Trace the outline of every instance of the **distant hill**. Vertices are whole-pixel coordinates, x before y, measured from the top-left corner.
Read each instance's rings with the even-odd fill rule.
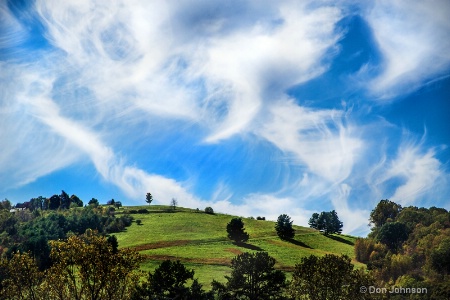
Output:
[[[178,208],[174,211],[168,206],[146,205],[148,206],[127,206],[115,211],[118,215],[130,211],[135,220],[132,225],[122,232],[116,234],[120,248],[129,247],[137,250],[146,257],[141,269],[148,271],[152,271],[165,259],[179,260],[189,268],[195,270],[195,274],[201,284],[208,288],[212,280],[224,281],[224,276],[230,273],[231,269],[228,267],[233,257],[244,252],[265,251],[277,261],[276,268],[288,272],[292,271],[295,265],[303,256],[316,255],[320,256],[330,253],[339,255],[345,254],[352,258],[354,265],[365,266],[354,259],[354,245],[356,237],[345,235],[335,235],[325,236],[316,230],[294,225],[296,233],[294,240],[290,242],[281,240],[277,235],[275,229],[275,222],[246,218],[242,218],[250,238],[248,242],[242,246],[237,245],[227,238],[226,225],[235,216],[217,213],[212,215],[201,210]],[[146,208],[149,213],[135,213]],[[141,225],[137,224],[136,220],[141,220]]]

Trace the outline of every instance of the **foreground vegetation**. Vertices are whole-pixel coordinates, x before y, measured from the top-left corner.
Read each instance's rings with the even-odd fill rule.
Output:
[[[287,215],[281,215],[277,222],[265,221],[264,217],[246,218],[215,213],[211,207],[204,210],[179,208],[175,200],[170,206],[119,207],[112,201],[103,206],[91,200],[89,205],[82,207],[68,202],[63,206],[55,201],[44,209],[38,206],[10,213],[7,201],[0,202],[0,298],[11,299],[424,299],[450,299],[450,213],[444,209],[433,207],[429,209],[412,207],[403,208],[394,202],[383,199],[371,213],[372,233],[363,239],[337,234],[325,228],[322,232],[314,229],[295,226]],[[386,291],[398,288],[400,293],[361,292],[363,287],[377,287]],[[420,293],[407,293],[401,288],[416,291],[420,289]],[[52,203],[44,200],[36,203]]]

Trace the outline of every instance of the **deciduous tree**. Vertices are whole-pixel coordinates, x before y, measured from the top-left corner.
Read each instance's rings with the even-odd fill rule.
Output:
[[[359,287],[373,285],[372,279],[361,270],[355,270],[349,257],[344,255],[339,256],[328,254],[322,257],[312,256],[302,258],[301,262],[295,266],[295,269],[289,289],[289,293],[292,298],[305,300],[309,299],[322,300],[357,299],[370,299],[370,295],[361,292]]]
[[[402,209],[401,205],[395,203],[389,200],[385,199],[386,200],[381,200],[375,208],[370,215],[370,223],[377,227],[382,227],[385,223],[394,221]]]

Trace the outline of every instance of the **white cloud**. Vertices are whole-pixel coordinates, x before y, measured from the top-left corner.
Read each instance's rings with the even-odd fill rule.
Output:
[[[396,159],[392,161],[386,175],[389,178],[393,178],[397,177],[403,179],[405,183],[397,187],[394,193],[391,197],[392,200],[403,205],[409,205],[413,204],[427,196],[428,192],[439,187],[439,185],[443,183],[442,180],[445,180],[446,174],[443,172],[441,163],[435,156],[435,152],[432,150],[427,150],[424,154],[418,146],[404,146],[400,148]]]
[[[355,171],[369,149],[363,130],[350,122],[345,111],[302,107],[284,94],[288,88],[315,78],[327,70],[328,57],[336,52],[336,44],[342,34],[336,30],[336,23],[345,16],[341,9],[330,2],[296,1],[265,2],[237,1],[230,5],[224,2],[182,1],[172,4],[166,1],[120,1],[108,2],[84,0],[75,1],[37,0],[34,5],[43,22],[47,39],[54,48],[27,52],[23,60],[0,63],[0,138],[5,146],[0,153],[0,181],[7,186],[20,186],[52,172],[88,158],[103,179],[117,186],[131,199],[140,199],[150,190],[158,203],[165,204],[176,197],[180,205],[201,208],[212,206],[215,210],[232,214],[261,215],[274,220],[280,213],[288,213],[297,224],[305,225],[312,212],[303,208],[312,203],[328,205],[331,200],[346,224],[345,231],[358,230],[362,217],[352,218],[353,207],[348,203],[356,181],[369,167]],[[240,204],[232,203],[233,187],[219,181],[210,201],[194,195],[189,179],[182,182],[146,170],[130,159],[122,146],[150,136],[189,135],[190,141],[226,143],[226,139],[241,133],[248,133],[249,139],[265,139],[282,151],[289,167],[299,168],[294,173],[304,175],[296,181],[289,177],[278,191],[264,195],[256,193],[247,195]],[[371,83],[377,95],[395,94],[398,87],[414,86],[438,72],[449,62],[446,14],[448,5],[436,13],[428,3],[376,2],[367,16],[386,60],[385,72]],[[394,177],[405,181],[392,195],[409,203],[430,191],[443,173],[434,152],[403,146],[395,160],[382,159],[370,176],[377,178],[379,193],[385,193],[384,185]],[[4,4],[0,4],[0,25],[6,33],[0,37],[0,47],[16,46],[27,37],[25,29]],[[417,17],[422,9],[428,24],[419,23]],[[389,11],[399,14],[399,18],[385,17]],[[194,134],[183,127],[197,129]],[[367,165],[380,158],[375,156]]]
[[[336,187],[331,196],[333,206],[337,213],[340,219],[343,223],[343,233],[351,233],[359,236],[363,236],[367,233],[368,229],[368,217],[370,213],[368,210],[364,210],[349,206],[349,201],[350,195],[352,188],[347,184],[343,183]]]
[[[301,164],[306,165],[309,171],[333,184],[336,184],[345,180],[351,173],[354,163],[359,157],[360,152],[364,150],[364,142],[355,135],[351,126],[344,126],[342,119],[342,112],[333,110],[319,110],[309,109],[299,106],[292,101],[284,99],[270,108],[271,115],[258,133],[284,151],[295,154]]]
[[[443,74],[450,65],[450,23],[447,18],[450,13],[450,4],[447,0],[419,1],[413,2],[404,0],[388,1],[375,1],[367,11],[366,18],[373,30],[375,38],[383,55],[384,62],[383,71],[372,81],[368,83],[371,91],[380,96],[386,98],[412,91],[416,89],[432,78]]]
[[[2,34],[0,36],[0,49],[5,49],[16,46],[25,41],[29,36],[25,28],[13,17],[11,12],[8,6],[7,2],[0,2],[0,26]]]
[[[0,151],[0,179],[3,188],[9,188],[18,187],[34,181],[40,177],[72,164],[80,158],[80,151],[74,148],[65,139],[55,135],[51,128],[43,127],[40,121],[35,118],[35,112],[28,104],[39,102],[41,98],[46,96],[52,81],[43,74],[31,73],[28,68],[19,67],[5,63],[0,63],[0,110],[0,139],[2,143],[2,151]]]

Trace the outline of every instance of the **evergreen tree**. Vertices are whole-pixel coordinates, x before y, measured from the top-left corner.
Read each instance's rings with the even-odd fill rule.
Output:
[[[249,237],[248,233],[246,233],[244,228],[244,224],[241,218],[234,218],[227,224],[227,228],[228,238],[229,238],[237,243],[239,243],[246,242],[249,238]]]
[[[295,230],[291,227],[293,222],[288,215],[284,214],[283,214],[279,216],[275,225],[275,228],[277,232],[277,234],[281,239],[286,240],[294,238],[295,234]]]
[[[267,252],[247,253],[243,253],[232,259],[231,265],[232,271],[231,276],[225,276],[228,281],[225,285],[213,280],[213,289],[218,295],[220,299],[245,299],[254,300],[277,299],[284,299],[282,295],[282,291],[286,284],[286,280],[285,275],[282,271],[274,269],[275,259],[269,256]]]
[[[153,195],[152,197],[151,193],[147,193],[146,196],[146,202],[150,205],[153,200]]]

